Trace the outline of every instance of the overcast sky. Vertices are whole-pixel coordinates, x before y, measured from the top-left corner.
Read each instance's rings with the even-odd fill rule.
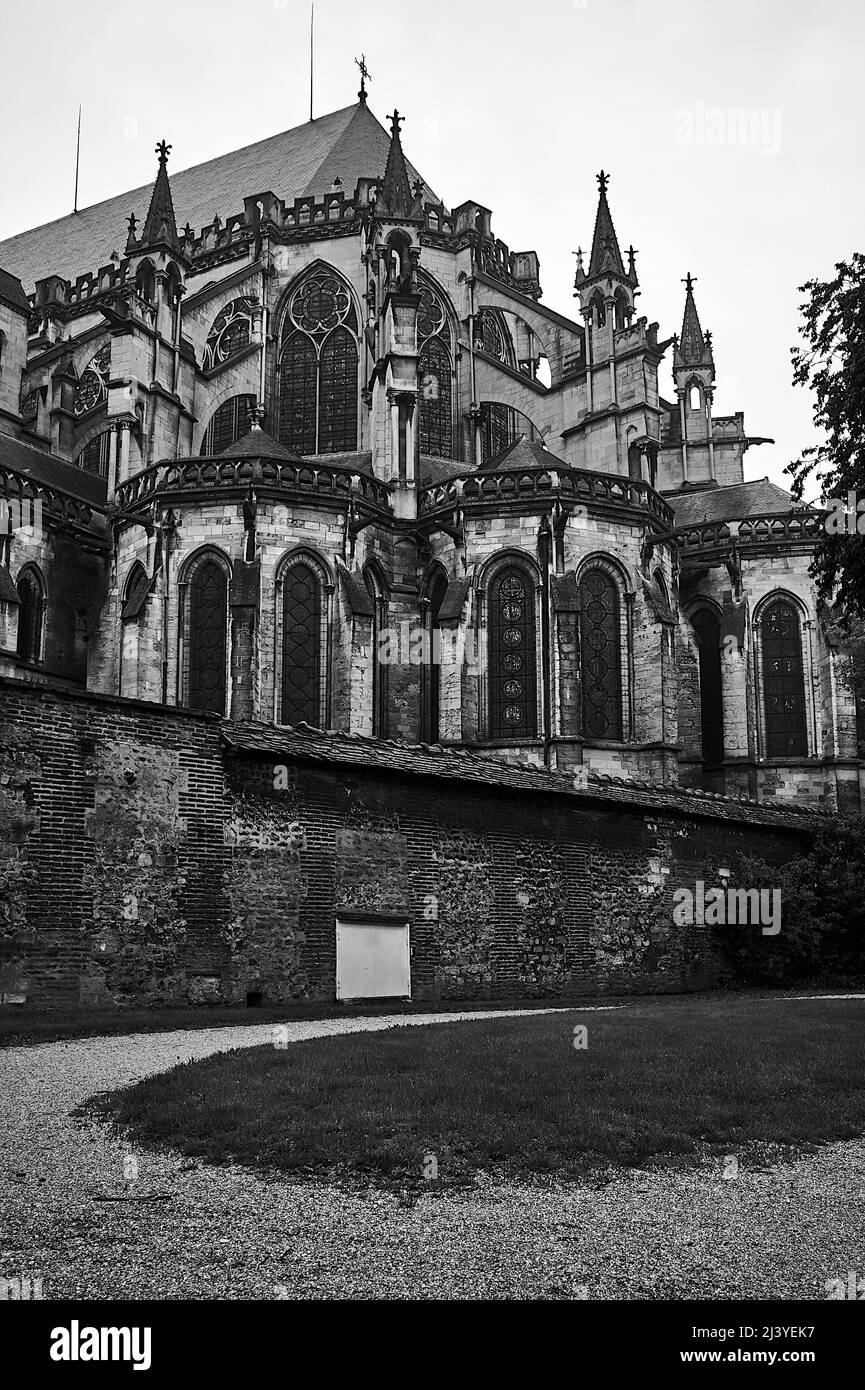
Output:
[[[801,284],[865,247],[865,80],[865,4],[860,0],[656,0],[437,0],[425,5],[384,0],[316,0],[315,113],[319,115],[355,101],[359,75],[353,60],[364,51],[372,74],[369,104],[383,122],[395,104],[406,117],[402,138],[409,157],[450,207],[471,197],[494,209],[493,230],[514,250],[538,250],[545,304],[574,316],[572,251],[591,244],[599,169],[610,172],[610,202],[622,249],[634,243],[642,291],[637,307],[668,336],[680,329],[686,271],[694,273],[701,324],[714,332],[717,414],[744,410],[748,432],[778,441],[747,452],[746,475],[784,481],[783,468],[812,438],[810,397],[791,386],[790,349],[797,336]],[[1,0],[5,61],[0,102],[2,129],[0,239],[72,211],[77,105],[83,103],[80,206],[146,183],[155,171],[154,143],[163,136],[174,145],[170,169],[186,167],[303,122],[309,115],[309,5],[306,0],[73,0]],[[661,375],[663,394],[672,395],[669,355]]]

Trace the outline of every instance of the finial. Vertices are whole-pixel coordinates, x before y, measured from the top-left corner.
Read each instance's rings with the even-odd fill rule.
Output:
[[[133,211],[129,217],[127,223],[129,238],[130,241],[134,241],[137,227],[137,219]]]
[[[686,284],[686,293],[690,295],[692,292],[692,287],[697,281],[697,277],[692,277],[690,272],[688,272],[686,277],[681,282]]]
[[[404,122],[404,118],[400,116],[398,111],[396,108],[390,119],[391,121],[391,137],[398,139],[400,134],[400,127]]]
[[[604,196],[608,185],[610,176],[602,169],[598,175],[596,176],[600,192]]]
[[[364,53],[359,60],[355,59],[356,64],[360,70],[361,74],[361,87],[358,95],[360,103],[365,105],[367,100],[366,80],[372,81],[372,77],[366,65]]]
[[[168,156],[172,148],[171,144],[167,144],[163,138],[155,147],[155,151],[158,155],[160,164],[164,166],[167,162]]]
[[[419,199],[423,197],[425,191],[425,187],[422,179],[418,178],[412,185],[412,190],[415,195],[415,197]]]
[[[630,244],[627,252],[629,260],[629,275],[634,276],[634,266],[635,258],[638,253],[636,249]]]

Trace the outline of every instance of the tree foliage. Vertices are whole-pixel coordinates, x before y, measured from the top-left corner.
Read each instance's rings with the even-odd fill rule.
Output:
[[[851,492],[865,505],[865,255],[855,252],[850,261],[837,263],[835,277],[828,281],[811,280],[800,288],[809,297],[802,305],[801,344],[792,349],[794,384],[811,389],[814,394],[814,421],[823,438],[821,443],[804,450],[800,458],[788,465],[794,498],[801,501],[807,483],[819,483],[822,502],[829,504],[833,499],[847,499]],[[812,572],[823,600],[837,600],[841,609],[852,618],[865,619],[865,535],[856,531],[852,534],[824,534],[818,543]],[[865,533],[865,509],[858,514]]]

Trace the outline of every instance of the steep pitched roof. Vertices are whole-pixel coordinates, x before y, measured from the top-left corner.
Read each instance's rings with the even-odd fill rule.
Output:
[[[737,520],[759,515],[789,513],[793,508],[793,500],[790,494],[770,481],[768,477],[729,486],[664,495],[664,500],[674,509],[677,528],[697,524],[704,521]]]
[[[530,441],[522,434],[516,441],[508,446],[497,455],[480,465],[476,472],[486,472],[517,469],[545,470],[568,466],[536,442]]]
[[[269,190],[285,200],[328,192],[338,174],[350,195],[360,177],[380,177],[385,170],[391,138],[365,104],[359,103],[171,175],[171,190],[178,217],[197,231],[213,222],[215,213],[223,220],[242,211],[244,197]],[[69,279],[107,264],[113,251],[123,247],[129,213],[144,217],[153,191],[150,183],[0,242],[0,264],[22,281],[26,292],[32,291],[36,280],[55,273]],[[409,164],[411,179],[420,177]],[[438,201],[429,189],[430,201]]]

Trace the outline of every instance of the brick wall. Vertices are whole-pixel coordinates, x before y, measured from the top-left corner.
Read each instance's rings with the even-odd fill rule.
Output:
[[[333,998],[335,990],[335,918],[340,911],[402,914],[410,921],[414,998],[552,997],[600,991],[672,991],[709,986],[715,970],[702,929],[673,926],[673,890],[702,880],[711,884],[741,849],[780,861],[803,848],[808,823],[765,825],[743,808],[740,819],[668,805],[655,809],[645,794],[613,802],[442,780],[375,768],[292,761],[277,775],[274,757],[223,752],[218,721],[121,699],[38,690],[5,680],[0,683],[0,983],[4,1000],[46,1006],[264,999]]]

